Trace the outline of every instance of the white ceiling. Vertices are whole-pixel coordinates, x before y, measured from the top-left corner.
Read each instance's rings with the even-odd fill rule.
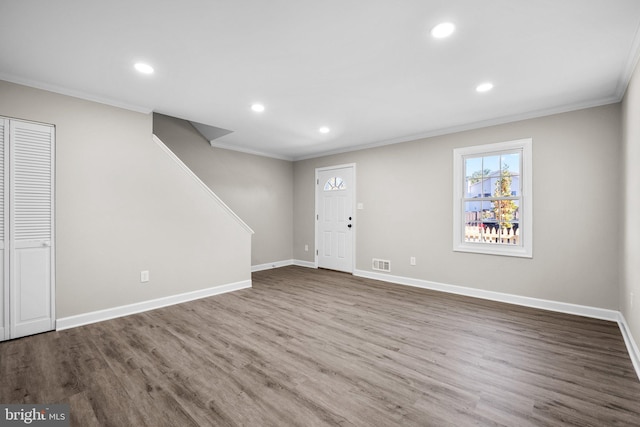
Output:
[[[270,0],[145,0],[73,1],[2,0],[0,4],[0,79],[20,83],[142,111],[153,111],[233,131],[214,142],[233,149],[292,159],[395,142],[512,120],[620,101],[639,52],[640,1],[636,0]],[[449,39],[435,40],[428,32],[441,21],[452,21],[458,29]],[[157,70],[151,77],[138,74],[132,67],[136,61],[146,61]],[[475,91],[476,85],[492,80],[495,90],[482,95]],[[258,101],[267,107],[261,115],[253,112],[249,106]],[[332,128],[328,135],[317,132],[322,125]]]

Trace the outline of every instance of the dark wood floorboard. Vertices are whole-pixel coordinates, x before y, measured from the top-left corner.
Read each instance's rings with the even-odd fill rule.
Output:
[[[384,283],[329,271],[289,267],[253,273],[253,288],[59,332],[53,332],[0,343],[0,403],[70,403],[73,426],[433,426],[640,426],[640,386],[616,323]]]

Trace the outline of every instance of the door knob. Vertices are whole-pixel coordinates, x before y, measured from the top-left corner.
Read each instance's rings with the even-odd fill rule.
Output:
[[[350,228],[352,227],[352,224],[348,224],[347,227]]]
[[[348,219],[348,220],[352,220],[352,219],[351,215]]]

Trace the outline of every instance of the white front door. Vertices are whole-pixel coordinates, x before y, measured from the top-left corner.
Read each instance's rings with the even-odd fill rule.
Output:
[[[316,169],[316,221],[317,225],[316,236],[316,250],[318,267],[353,273],[353,245],[355,229],[354,207],[355,183],[354,165]]]

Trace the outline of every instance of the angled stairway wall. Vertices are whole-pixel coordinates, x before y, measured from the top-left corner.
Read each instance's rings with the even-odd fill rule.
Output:
[[[293,162],[213,147],[188,121],[160,114],[153,113],[153,131],[189,168],[253,229],[251,264],[255,269],[268,268],[293,262]]]

